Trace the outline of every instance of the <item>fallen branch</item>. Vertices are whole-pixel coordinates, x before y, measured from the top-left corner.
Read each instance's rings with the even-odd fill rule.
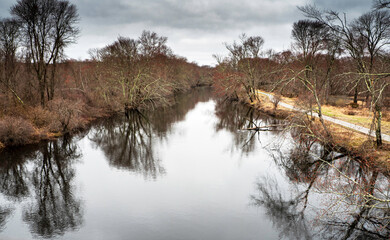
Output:
[[[243,129],[243,130],[260,131],[282,131],[282,129],[272,129],[270,128],[282,127],[289,126],[286,124],[284,125],[271,125],[263,126],[248,128]]]

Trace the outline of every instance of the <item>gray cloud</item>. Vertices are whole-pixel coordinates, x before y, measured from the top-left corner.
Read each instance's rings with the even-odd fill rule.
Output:
[[[92,5],[90,0],[76,1],[81,13],[87,21],[94,22],[105,25],[110,24],[126,24],[146,23],[153,26],[162,26],[183,29],[200,29],[208,31],[221,31],[233,28],[250,26],[258,23],[269,24],[282,23],[291,20],[296,14],[296,5],[304,2],[300,0],[290,1],[281,0],[273,1],[253,1],[245,0],[241,1],[203,0],[191,0],[187,1],[173,0],[150,0],[146,2],[142,0],[122,1],[99,1]]]
[[[102,47],[114,41],[119,35],[137,38],[144,29],[151,30],[168,37],[168,45],[172,47],[175,53],[185,57],[191,61],[195,61],[201,64],[214,64],[211,54],[227,54],[222,43],[235,41],[239,34],[244,32],[250,35],[261,35],[265,40],[265,48],[272,48],[280,51],[290,47],[290,35],[293,22],[303,18],[297,7],[310,3],[315,3],[319,8],[334,9],[347,13],[352,18],[370,10],[372,4],[371,0],[263,0],[134,0],[69,0],[78,7],[81,19],[80,23],[81,33],[78,43],[70,47],[66,51],[69,57],[76,58],[86,58],[88,48]],[[8,16],[8,9],[17,1],[11,0],[0,0],[0,16]]]

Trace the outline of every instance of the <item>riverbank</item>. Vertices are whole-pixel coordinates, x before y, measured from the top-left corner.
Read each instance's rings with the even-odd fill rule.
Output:
[[[384,141],[382,146],[379,148],[375,148],[374,138],[367,135],[356,130],[342,126],[338,124],[326,121],[326,124],[331,133],[333,138],[332,145],[364,160],[369,164],[374,163],[375,167],[385,168],[390,171],[390,142]],[[267,92],[263,92],[266,94],[260,93],[258,95],[258,100],[252,103],[246,102],[256,109],[269,115],[276,118],[292,120],[299,112],[296,108],[292,108],[287,106],[299,106],[299,105],[296,99],[281,97],[276,102],[269,97]],[[355,115],[347,116],[341,110],[333,106],[323,106],[324,116],[331,117],[325,113],[333,112],[332,118],[340,119],[352,124],[361,123],[361,127],[367,127],[368,118],[367,114],[364,116]],[[318,120],[318,118],[312,118],[311,123],[314,129],[322,129]],[[383,130],[384,133],[388,133],[390,129],[390,122],[385,120],[384,119]],[[343,108],[343,111],[359,111],[359,110]],[[365,119],[360,122],[359,119]]]
[[[16,147],[38,143],[42,141],[54,140],[66,134],[76,134],[88,128],[96,121],[103,118],[107,118],[119,114],[125,114],[125,108],[117,108],[113,109],[109,105],[99,104],[94,105],[92,101],[88,101],[67,99],[58,99],[50,103],[46,108],[26,106],[19,106],[14,108],[6,115],[0,116],[0,151],[9,147]],[[138,110],[145,110],[154,109],[158,107],[168,107],[175,104],[177,97],[200,88],[211,88],[205,84],[192,87],[185,91],[176,92],[164,97],[164,103],[153,102],[153,104],[145,105]]]
[[[0,118],[0,150],[10,147],[16,147],[33,144],[48,140],[54,140],[66,134],[75,134],[89,127],[92,122],[100,118],[107,117],[117,113],[117,112],[108,109],[89,106],[88,104],[66,100],[61,100],[64,102],[55,104],[55,109],[53,106],[46,108],[26,106],[21,106],[16,108],[11,112]]]

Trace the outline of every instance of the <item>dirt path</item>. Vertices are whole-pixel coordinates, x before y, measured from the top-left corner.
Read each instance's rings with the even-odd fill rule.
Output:
[[[370,129],[354,124],[344,121],[334,118],[324,115],[323,114],[323,119],[330,122],[349,128],[365,134],[368,135],[375,137],[375,132],[373,131],[370,132]],[[279,102],[279,105],[292,110],[304,112],[304,110],[300,109],[289,104],[283,102]],[[382,140],[389,142],[390,142],[390,135],[384,134],[382,134]],[[272,101],[274,97],[271,94],[258,91],[258,93],[268,96],[268,98]],[[317,117],[318,117],[318,114],[314,113],[313,115]]]

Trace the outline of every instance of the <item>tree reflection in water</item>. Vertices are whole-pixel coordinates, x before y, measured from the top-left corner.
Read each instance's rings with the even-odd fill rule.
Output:
[[[165,171],[160,162],[156,157],[153,151],[153,134],[151,124],[147,118],[143,114],[138,111],[132,111],[128,113],[128,119],[126,120],[123,118],[119,117],[100,126],[96,131],[91,138],[104,152],[110,164],[118,168],[132,171],[143,174],[145,178],[150,178],[154,179]]]
[[[75,230],[81,226],[83,219],[83,214],[81,200],[76,197],[74,193],[74,189],[73,180],[75,176],[75,171],[72,165],[80,156],[77,145],[68,138],[66,136],[61,140],[40,144],[33,149],[25,148],[22,152],[15,151],[2,153],[3,161],[1,161],[0,175],[1,181],[1,192],[5,198],[9,200],[13,203],[28,198],[27,203],[23,203],[23,219],[28,225],[32,234],[38,237],[50,238],[61,235],[70,230]],[[0,226],[5,223],[5,217],[9,216],[11,209],[5,209],[0,206]],[[30,163],[33,166],[27,167]]]
[[[23,148],[23,151],[18,151],[6,150],[1,152],[0,171],[0,192],[5,199],[13,203],[22,201],[22,200],[30,195],[29,182],[29,172],[26,166],[26,159],[32,159],[36,157],[35,150],[36,152],[36,148],[30,146]],[[2,231],[7,223],[7,219],[11,216],[14,209],[10,204],[6,204],[0,207],[0,231]]]
[[[218,122],[215,126],[216,131],[227,130],[233,134],[233,145],[229,149],[233,150],[237,150],[245,154],[252,152],[255,148],[256,140],[260,140],[260,135],[262,132],[258,131],[254,131],[242,130],[245,129],[252,128],[262,126],[273,126],[282,124],[282,121],[277,119],[272,118],[264,114],[259,113],[256,109],[247,106],[235,101],[226,100],[218,99],[216,104],[215,113],[218,118]],[[277,127],[271,127],[270,130],[277,130]],[[272,134],[278,134],[278,132],[272,132]]]
[[[2,161],[0,161],[0,192],[8,199],[12,201],[19,201],[28,196],[29,195],[28,176],[29,173],[26,166],[26,159],[32,159],[36,157],[35,148],[27,148],[27,150],[21,152],[13,151],[6,151],[2,152]]]
[[[389,187],[390,183],[388,175],[370,167],[366,162],[360,159],[356,159],[337,153],[318,145],[311,140],[293,138],[297,140],[296,144],[284,154],[280,151],[272,154],[277,165],[282,168],[295,190],[287,192],[292,196],[284,196],[287,191],[283,191],[275,178],[269,177],[261,179],[257,182],[257,194],[251,197],[254,204],[265,208],[268,215],[280,232],[281,238],[296,239],[310,239],[314,238],[325,239],[388,239],[390,235],[390,204]]]
[[[211,88],[201,88],[195,90],[188,94],[178,94],[175,97],[177,103],[171,107],[156,109],[152,111],[142,111],[134,110],[127,112],[126,116],[118,116],[103,122],[100,126],[96,127],[90,139],[97,144],[95,145],[102,149],[111,165],[120,169],[124,169],[138,173],[143,175],[145,179],[155,179],[159,176],[164,174],[165,170],[160,160],[154,151],[154,144],[156,139],[163,140],[170,131],[174,123],[183,119],[189,110],[194,108],[197,103],[209,101]]]
[[[39,236],[50,237],[62,234],[69,230],[75,230],[82,224],[82,209],[81,202],[73,193],[73,180],[75,175],[75,171],[72,165],[73,162],[80,157],[77,145],[65,138],[61,141],[50,142],[45,146],[40,149],[41,159],[35,162],[34,170],[31,175],[31,181],[35,191],[35,201],[24,209],[23,216],[24,221],[30,226],[30,231]]]
[[[4,227],[6,224],[8,217],[12,214],[13,210],[13,208],[8,206],[0,206],[0,233],[4,228]]]

